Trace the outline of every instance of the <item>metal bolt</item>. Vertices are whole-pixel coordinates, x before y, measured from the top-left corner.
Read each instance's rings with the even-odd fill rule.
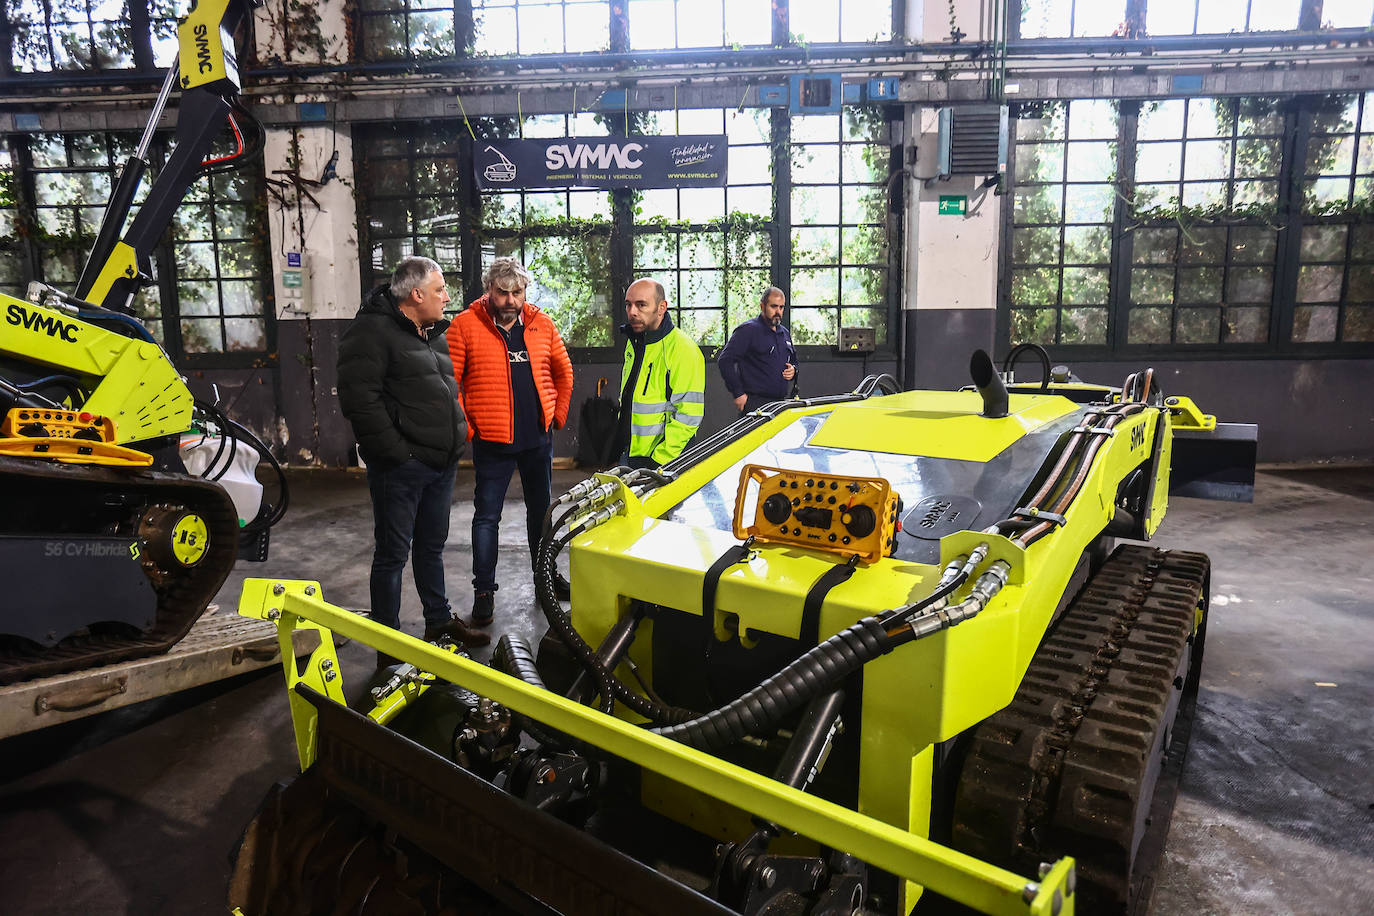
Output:
[[[1039,864],[1038,872],[1038,876],[1042,879],[1048,876],[1048,875],[1052,869],[1052,864],[1047,862]]]
[[[330,670],[325,672],[324,677],[325,682],[331,682],[338,677],[338,672]]]
[[[1039,885],[1034,882],[1027,882],[1023,889],[1022,898],[1024,902],[1029,903],[1033,902],[1038,893]]]
[[[282,595],[285,591],[285,586],[279,583],[275,583],[272,588],[272,593],[277,596]]]
[[[765,866],[760,870],[758,878],[761,886],[767,889],[771,889],[776,882],[777,876],[776,870],[769,866]]]
[[[276,608],[270,608],[267,613],[267,619],[276,621],[281,618],[281,611]]]
[[[305,587],[304,592],[307,596],[313,596],[316,592],[316,588],[312,585]]]
[[[333,668],[334,664],[332,660],[328,659],[324,659],[321,663],[321,669],[327,671],[332,668]]]

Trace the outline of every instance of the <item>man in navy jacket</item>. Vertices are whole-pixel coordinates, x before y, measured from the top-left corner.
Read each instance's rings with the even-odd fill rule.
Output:
[[[796,353],[788,330],[781,322],[786,300],[782,290],[770,286],[761,296],[759,317],[738,326],[717,358],[719,370],[738,410],[743,414],[769,402],[788,398],[796,389]]]

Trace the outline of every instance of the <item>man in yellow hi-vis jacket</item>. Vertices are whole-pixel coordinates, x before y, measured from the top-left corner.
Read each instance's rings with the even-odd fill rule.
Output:
[[[621,456],[630,467],[655,468],[678,458],[699,428],[703,417],[705,373],[704,358],[698,345],[672,323],[663,285],[649,277],[632,283],[625,294],[626,323],[620,329],[628,338],[624,354],[617,440]]]

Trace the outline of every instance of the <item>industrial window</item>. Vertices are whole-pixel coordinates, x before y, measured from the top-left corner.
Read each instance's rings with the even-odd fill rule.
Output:
[[[1323,27],[1336,28],[1370,28],[1374,23],[1374,4],[1369,0],[1325,0],[1322,10],[1321,23]]]
[[[412,256],[429,256],[456,279],[462,268],[460,237],[463,221],[458,194],[466,181],[459,164],[459,124],[447,123],[418,131],[408,127],[382,127],[368,131],[359,164],[359,187],[367,190],[366,216],[368,253],[365,259],[379,283],[386,279],[401,259]],[[458,292],[458,284],[450,279],[451,295]]]
[[[892,39],[892,0],[792,0],[788,5],[789,31],[796,40],[808,43],[887,41]]]
[[[117,168],[132,152],[137,136],[130,134],[91,133],[87,134],[36,134],[27,139],[25,151],[30,165],[38,258],[38,279],[66,290],[74,287],[98,232]],[[144,179],[135,202],[135,208],[143,202],[152,176]]]
[[[20,245],[19,214],[16,195],[16,178],[10,151],[0,145],[0,292],[21,298],[24,290],[24,270]]]
[[[1301,97],[1284,101],[1265,98],[1176,99],[1137,103],[1095,100],[1066,103],[1023,103],[1015,109],[1011,184],[1003,212],[1011,244],[1004,246],[999,327],[1004,342],[1083,346],[1084,352],[1124,353],[1145,349],[1182,354],[1329,352],[1334,355],[1364,352],[1374,335],[1374,94]]]
[[[608,50],[611,4],[606,0],[436,0],[360,0],[357,9],[360,59],[372,60],[449,58],[459,55],[530,55]]]
[[[433,256],[446,269],[457,307],[481,293],[481,270],[499,255],[516,256],[533,272],[529,297],[552,317],[571,348],[612,348],[622,319],[621,295],[632,280],[649,275],[663,282],[675,322],[710,353],[724,344],[732,328],[754,316],[761,292],[771,284],[789,289],[789,322],[799,345],[834,346],[840,324],[873,327],[885,348],[894,305],[889,277],[895,263],[887,236],[892,122],[882,108],[856,108],[840,114],[791,119],[772,109],[707,109],[637,112],[609,117],[591,114],[489,118],[354,128],[364,285],[382,282],[399,259],[412,253]],[[727,183],[724,188],[598,189],[578,188],[477,191],[470,180],[474,152],[494,138],[619,136],[626,126],[633,136],[724,135],[728,143]]]
[[[710,47],[722,47],[771,44],[772,39],[773,5],[767,0],[627,0],[630,48],[636,49]]]
[[[722,347],[732,329],[752,316],[763,289],[771,285],[772,162],[769,141],[770,119],[767,109],[726,112],[715,108],[677,112],[651,112],[643,117],[641,132],[653,135],[694,134],[725,134],[729,145],[726,188],[651,189],[636,193],[633,204],[634,234],[633,272],[637,277],[651,275],[664,284],[676,324],[703,347]]]
[[[1147,0],[1145,24],[1147,33],[1153,35],[1190,34],[1223,34],[1231,32],[1251,32],[1296,30],[1299,26],[1299,11],[1302,0]]]
[[[1087,100],[1068,103],[1048,103],[1023,110],[1016,126],[1015,170],[1013,183],[1010,300],[1011,335],[1018,342],[1103,345],[1107,344],[1111,232],[1115,200],[1118,119],[1115,104],[1104,100]]]
[[[6,0],[6,11],[12,43],[10,64],[15,72],[40,72],[77,69],[88,70],[126,69],[134,67],[134,46],[126,0]]]
[[[474,49],[477,54],[517,54],[522,55],[603,51],[609,49],[609,27],[611,8],[607,0],[518,0],[471,0],[475,35]]]
[[[532,272],[533,281],[526,297],[547,312],[570,347],[610,346],[613,341],[613,307],[610,294],[609,242],[612,210],[611,191],[577,188],[492,192],[483,194],[477,237],[481,255],[480,273],[497,256],[514,256]],[[606,126],[588,113],[576,116],[558,115],[526,117],[522,124],[524,137],[606,136]],[[490,126],[493,134],[515,134],[513,122]]]
[[[171,233],[176,272],[175,305],[180,348],[184,354],[263,353],[271,349],[267,292],[269,273],[258,176],[251,169],[244,168],[202,177],[193,184],[174,218]],[[155,328],[157,321],[170,322],[173,316],[163,309],[161,315],[153,312],[155,300],[146,295],[140,298],[144,322]],[[211,155],[229,155],[229,150],[221,150]]]
[[[1126,37],[1160,36],[1185,34],[1225,34],[1239,32],[1290,31],[1299,29],[1301,0],[1135,0],[1129,3],[1125,0],[1019,0],[1019,15],[1013,14],[1019,39],[1119,36]],[[1370,0],[1326,0],[1321,9],[1320,25],[1333,28],[1370,27],[1372,5]],[[1127,17],[1137,17],[1133,28]]]
[[[1277,249],[1278,186],[1285,120],[1278,103],[1269,99],[1178,99],[1144,104],[1137,121],[1133,205],[1128,216],[1133,225],[1126,344],[1254,344],[1268,341]]]
[[[1290,339],[1297,343],[1350,342],[1374,342],[1374,227],[1366,222],[1374,209],[1374,92],[1360,96],[1333,96],[1316,101],[1302,112],[1307,139],[1302,172],[1302,218],[1296,300]]]
[[[454,3],[440,0],[359,0],[357,8],[359,20],[359,57],[367,60],[451,58],[457,51]]]
[[[791,118],[791,295],[789,318],[796,343],[837,345],[839,326],[874,327],[878,344],[886,344],[887,257],[886,218],[890,150],[888,127],[878,108],[853,108],[840,115],[810,115]]]
[[[1126,18],[1126,0],[1020,0],[1019,38],[1101,37],[1119,33]]]
[[[261,200],[258,175],[246,169],[200,177],[189,189],[164,241],[150,255],[156,282],[135,297],[135,311],[174,359],[207,365],[233,353],[258,357],[272,348]],[[0,192],[6,195],[16,234],[28,242],[0,242],[0,287],[10,287],[14,280],[36,279],[73,292],[100,225],[116,168],[131,154],[136,135],[92,132],[88,134],[39,134],[9,140],[16,167]],[[153,162],[135,198],[131,219],[146,197],[166,144],[158,137],[149,153]],[[29,270],[23,270],[21,252],[27,243]],[[211,156],[230,152],[221,148]]]

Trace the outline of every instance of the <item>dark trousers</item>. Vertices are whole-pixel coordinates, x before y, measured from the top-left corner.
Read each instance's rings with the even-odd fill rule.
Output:
[[[541,445],[519,451],[507,451],[503,447],[473,440],[472,456],[476,478],[472,529],[474,585],[475,592],[493,592],[497,589],[496,572],[499,542],[499,530],[503,504],[512,475],[517,469],[520,476],[526,509],[527,536],[532,561],[540,539],[544,516],[550,505],[552,441],[549,436]]]
[[[375,546],[370,579],[370,595],[373,620],[399,629],[402,574],[409,554],[414,582],[421,601],[426,625],[436,625],[449,621],[451,613],[446,594],[442,553],[448,536],[456,463],[438,471],[413,458],[396,467],[384,469],[368,465],[367,474],[373,510]]]

